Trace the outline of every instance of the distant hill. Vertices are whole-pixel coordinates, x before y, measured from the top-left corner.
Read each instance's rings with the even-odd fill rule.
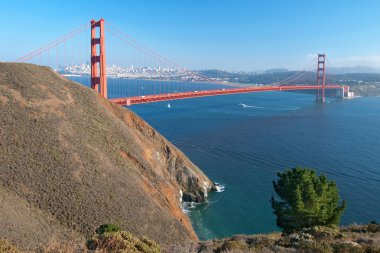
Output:
[[[105,223],[115,223],[138,236],[148,236],[162,245],[183,244],[196,241],[196,237],[188,218],[180,209],[181,191],[186,201],[203,201],[212,183],[186,156],[145,122],[131,111],[111,103],[98,95],[95,91],[63,78],[48,68],[28,64],[0,63],[0,239],[6,238],[23,250],[34,250],[54,238],[58,240],[77,240],[82,241],[93,234],[96,227]]]
[[[263,71],[266,73],[272,73],[285,72],[289,72],[289,70],[287,69],[280,68],[278,69],[270,69]]]
[[[327,68],[327,72],[331,74],[341,74],[360,73],[380,73],[380,69],[366,66],[356,66],[354,67],[349,67],[331,68]]]
[[[226,81],[245,85],[258,84],[264,85],[273,84],[316,84],[316,72],[304,71],[267,71],[255,73],[231,72],[216,70],[204,70],[199,73],[211,78],[219,78]],[[380,86],[380,73],[376,73],[374,68],[372,73],[363,73],[359,72],[355,73],[334,74],[327,70],[326,79],[328,84],[343,84],[352,86],[361,85],[371,85]],[[357,68],[352,68],[351,71],[360,70]]]
[[[218,78],[224,81],[244,86],[249,85],[261,85],[278,84],[283,85],[292,84],[296,85],[307,84],[316,85],[316,72],[302,71],[288,71],[285,69],[278,69],[274,71],[270,70],[256,73],[231,72],[216,70],[204,70],[199,73],[210,78]],[[356,68],[335,69],[336,72],[363,71],[372,71],[372,73],[355,73],[333,74],[331,70],[327,70],[326,79],[327,84],[339,84],[351,86],[351,90],[355,92],[355,95],[362,96],[380,96],[380,73],[376,73],[376,69],[365,67],[354,67]]]

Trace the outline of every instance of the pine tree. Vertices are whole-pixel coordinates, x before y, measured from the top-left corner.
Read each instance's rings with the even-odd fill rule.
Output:
[[[339,197],[336,183],[327,179],[324,174],[317,176],[315,170],[298,167],[278,174],[279,178],[277,182],[273,181],[274,190],[281,199],[277,201],[272,195],[271,204],[277,217],[277,225],[282,228],[286,232],[298,231],[304,228],[320,225],[327,226],[338,225],[342,214],[346,207],[346,202],[344,201],[339,206]]]

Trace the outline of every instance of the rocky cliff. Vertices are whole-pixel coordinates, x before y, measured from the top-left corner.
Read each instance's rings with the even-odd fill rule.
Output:
[[[105,223],[114,223],[139,236],[145,235],[163,245],[178,244],[186,244],[197,239],[187,216],[180,210],[180,198],[190,201],[203,201],[212,186],[212,182],[180,151],[140,118],[129,110],[113,104],[99,96],[96,92],[76,83],[66,80],[48,68],[28,64],[0,63],[0,202],[0,238],[6,238],[22,249],[34,249],[45,243],[53,237],[58,240],[82,240],[93,233],[96,227]]]

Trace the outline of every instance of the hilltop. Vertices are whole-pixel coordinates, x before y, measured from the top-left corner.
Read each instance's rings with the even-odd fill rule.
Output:
[[[201,202],[205,200],[207,193],[212,187],[212,182],[179,150],[133,112],[111,103],[98,95],[95,91],[61,77],[49,68],[29,64],[7,63],[0,63],[0,202],[0,239],[6,239],[22,250],[35,250],[52,239],[60,241],[83,241],[94,233],[95,228],[104,223],[115,223],[138,236],[146,236],[158,242],[163,247],[174,244],[183,245],[195,242],[197,238],[186,215],[180,210],[180,200]]]

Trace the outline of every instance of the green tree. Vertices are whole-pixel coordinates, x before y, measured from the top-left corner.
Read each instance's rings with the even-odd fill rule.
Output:
[[[297,167],[278,174],[279,178],[277,182],[273,181],[274,190],[281,199],[277,201],[273,195],[271,199],[271,204],[277,217],[277,225],[282,228],[286,232],[298,231],[304,228],[321,225],[326,226],[338,225],[342,214],[346,207],[345,201],[339,206],[339,197],[337,187],[335,181],[329,181],[324,174],[318,176],[314,170],[305,168]]]

